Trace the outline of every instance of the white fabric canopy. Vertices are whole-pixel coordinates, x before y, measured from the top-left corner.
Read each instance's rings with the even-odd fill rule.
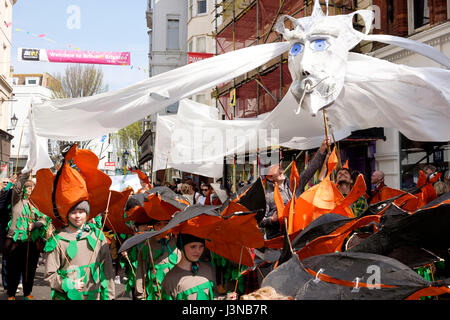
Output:
[[[155,141],[153,153],[153,158],[152,169],[154,173],[159,170],[163,170],[167,168],[172,168],[168,158],[170,152],[173,132],[174,126],[176,119],[177,115],[157,115]]]

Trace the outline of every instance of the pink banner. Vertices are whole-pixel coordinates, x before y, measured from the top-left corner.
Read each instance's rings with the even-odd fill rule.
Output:
[[[58,50],[46,49],[47,58],[49,62],[77,63],[94,64],[122,65],[130,65],[130,52],[113,52],[91,51]]]
[[[209,58],[214,56],[214,54],[206,53],[192,52],[188,52],[188,64],[192,63]]]

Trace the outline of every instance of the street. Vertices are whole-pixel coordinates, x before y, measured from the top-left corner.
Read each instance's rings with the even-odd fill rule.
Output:
[[[39,260],[39,265],[36,272],[32,294],[35,300],[51,300],[51,290],[47,282],[44,280],[45,266],[42,262],[42,257]],[[121,284],[120,285],[116,284],[116,300],[131,300],[131,294],[126,295],[125,290],[125,285]],[[6,291],[3,290],[3,286],[1,286],[0,293],[0,300],[7,300],[8,298]],[[19,288],[19,291],[16,295],[16,300],[23,300],[23,292],[21,288]],[[0,270],[2,268],[0,264]]]

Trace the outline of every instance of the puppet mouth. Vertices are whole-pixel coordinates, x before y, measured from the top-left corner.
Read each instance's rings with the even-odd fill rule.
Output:
[[[304,99],[307,94],[310,95],[309,104],[312,104],[304,108],[308,109],[314,115],[320,109],[330,103],[330,98],[335,92],[337,87],[334,79],[329,76],[319,79],[312,76],[307,77],[300,80],[294,80],[291,85],[290,89],[296,100],[299,105],[297,111],[295,112],[298,116],[302,107]]]

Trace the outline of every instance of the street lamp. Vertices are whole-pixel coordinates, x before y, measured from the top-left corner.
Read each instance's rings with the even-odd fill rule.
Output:
[[[127,164],[129,153],[126,149],[125,149],[122,155],[124,163],[124,175],[126,175],[127,171]]]
[[[10,129],[6,129],[8,130],[6,131],[15,130],[18,120],[18,119],[15,114],[14,114],[10,120],[11,120],[11,127]]]

